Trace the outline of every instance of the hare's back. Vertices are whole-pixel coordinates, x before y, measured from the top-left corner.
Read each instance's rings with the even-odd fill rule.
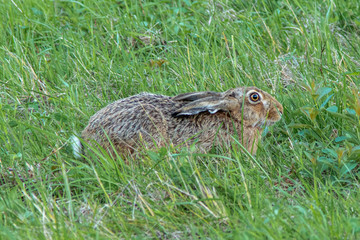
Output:
[[[91,117],[88,125],[84,130],[82,134],[84,138],[93,138],[93,135],[101,134],[105,131],[109,135],[116,133],[117,137],[120,137],[119,134],[123,137],[132,137],[128,135],[134,133],[150,124],[153,125],[158,122],[166,122],[174,110],[179,107],[179,104],[173,101],[170,96],[159,95],[148,93],[142,93],[137,95],[136,95],[116,101],[106,106]]]

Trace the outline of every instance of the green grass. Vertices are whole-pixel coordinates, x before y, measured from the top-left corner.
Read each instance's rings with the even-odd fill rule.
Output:
[[[119,238],[188,239],[360,239],[360,195],[359,188],[360,166],[360,4],[358,0],[344,1],[286,1],[190,1],[106,1],[102,0],[72,1],[5,0],[0,2],[0,124],[0,239],[115,239]],[[113,159],[100,153],[81,161],[75,159],[66,143],[73,134],[81,131],[95,112],[114,100],[144,91],[172,95],[193,91],[213,90],[217,92],[244,85],[254,85],[271,93],[283,104],[285,112],[282,121],[267,130],[256,157],[252,159],[241,153],[236,143],[231,148],[205,155],[197,154],[195,149],[161,149],[144,152],[143,157],[125,164],[122,159]]]

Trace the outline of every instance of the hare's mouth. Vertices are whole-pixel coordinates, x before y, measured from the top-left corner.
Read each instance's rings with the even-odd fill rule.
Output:
[[[266,123],[267,125],[266,121],[262,120],[260,121],[256,121],[258,122],[253,123],[252,127],[262,128]]]
[[[256,121],[253,125],[253,127],[255,127],[262,128],[266,126],[270,126],[274,125],[277,121],[266,120],[262,120],[257,122]]]
[[[271,126],[275,124],[277,122],[273,121],[267,121],[266,124],[266,126]]]
[[[271,126],[278,122],[280,119],[276,120],[268,120],[265,122],[266,126]]]

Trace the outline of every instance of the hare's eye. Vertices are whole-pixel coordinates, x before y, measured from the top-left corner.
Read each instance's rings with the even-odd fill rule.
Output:
[[[253,103],[254,102],[258,102],[260,99],[260,95],[256,92],[252,93],[251,92],[250,99]]]

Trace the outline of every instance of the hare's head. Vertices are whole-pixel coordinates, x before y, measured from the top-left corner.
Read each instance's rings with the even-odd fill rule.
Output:
[[[248,87],[242,88],[231,89],[223,94],[228,96],[233,97],[239,101],[240,109],[233,109],[231,112],[238,118],[243,119],[246,125],[256,126],[271,125],[280,120],[283,113],[283,107],[276,99],[266,92],[262,90],[255,87]]]
[[[175,100],[186,101],[190,102],[173,113],[173,117],[197,114],[201,112],[207,112],[214,114],[219,111],[223,111],[230,112],[234,119],[243,122],[245,126],[260,127],[264,125],[271,125],[280,120],[283,110],[282,105],[274,98],[271,95],[264,91],[255,87],[242,87],[238,88],[232,89],[222,93],[212,92],[204,92],[183,94],[173,98]]]

